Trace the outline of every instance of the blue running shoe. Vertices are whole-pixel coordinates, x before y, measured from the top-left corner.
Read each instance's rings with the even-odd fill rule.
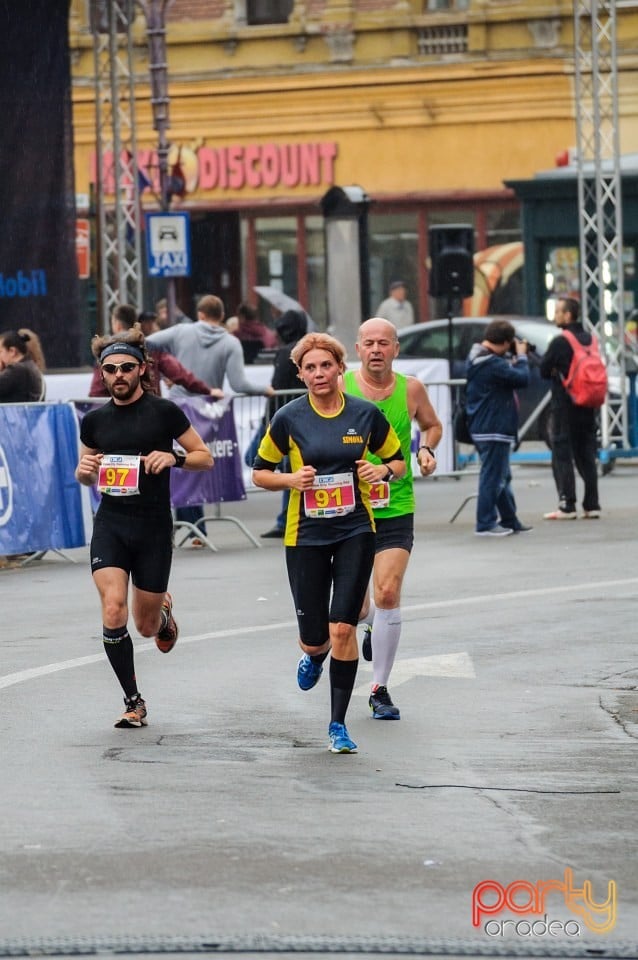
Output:
[[[298,685],[301,690],[307,691],[313,688],[319,680],[323,671],[323,666],[313,662],[308,654],[304,654],[298,662],[297,673],[297,679]]]
[[[337,722],[331,722],[329,726],[330,752],[335,753],[357,753],[357,745],[350,737],[345,725]]]

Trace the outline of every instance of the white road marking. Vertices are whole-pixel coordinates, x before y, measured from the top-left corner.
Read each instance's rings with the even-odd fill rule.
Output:
[[[392,690],[411,679],[422,676],[475,679],[476,675],[470,655],[466,652],[443,654],[413,658],[399,659],[395,662],[392,672]],[[353,692],[354,696],[369,696],[370,690],[370,683],[367,679],[365,682],[356,686]],[[358,674],[371,674],[373,667],[360,659]]]
[[[418,612],[449,607],[476,606],[486,603],[503,602],[520,599],[583,592],[590,597],[593,590],[605,591],[614,588],[638,585],[638,577],[607,581],[598,581],[513,591],[506,593],[463,597],[402,606],[403,613]],[[58,672],[102,661],[104,657],[103,652],[92,655],[62,661],[20,671],[0,677],[0,689]],[[184,637],[180,636],[179,643],[181,644],[275,631],[294,628],[297,622],[290,620],[277,623],[232,628]],[[148,650],[155,650],[155,643],[151,641],[134,645],[136,654]],[[405,662],[419,663],[424,660],[439,661],[443,670],[446,655],[439,655]],[[394,677],[400,668],[398,661],[393,670],[393,686],[397,686]],[[462,673],[446,674],[440,673],[427,675],[468,676]],[[458,657],[469,656],[465,654],[448,655]],[[434,663],[429,665],[434,670]]]

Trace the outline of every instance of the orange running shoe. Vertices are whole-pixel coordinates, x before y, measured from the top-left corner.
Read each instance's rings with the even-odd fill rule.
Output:
[[[161,606],[161,613],[164,623],[155,638],[156,645],[161,652],[166,653],[170,652],[174,647],[179,635],[178,627],[172,614],[172,599],[171,594],[167,592]]]
[[[114,725],[117,728],[139,728],[147,725],[147,711],[145,702],[138,693],[137,697],[124,699],[125,707],[125,711]]]

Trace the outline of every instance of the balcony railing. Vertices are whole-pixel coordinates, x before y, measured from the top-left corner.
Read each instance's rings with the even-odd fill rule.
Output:
[[[466,23],[424,26],[419,28],[417,41],[419,53],[425,56],[442,56],[448,54],[465,54],[468,49],[468,27]]]

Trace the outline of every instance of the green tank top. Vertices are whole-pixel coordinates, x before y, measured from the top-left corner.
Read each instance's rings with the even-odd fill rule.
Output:
[[[408,409],[407,390],[407,377],[395,372],[395,389],[389,398],[379,401],[371,401],[381,410],[396,432],[407,467],[405,476],[390,483],[390,502],[387,507],[375,509],[374,516],[380,518],[390,518],[414,513],[415,505],[411,459],[411,439],[412,427]],[[347,393],[367,399],[359,388],[354,371],[347,371],[344,376],[344,388]],[[372,454],[368,454],[368,459],[375,463],[381,463],[380,459]]]

